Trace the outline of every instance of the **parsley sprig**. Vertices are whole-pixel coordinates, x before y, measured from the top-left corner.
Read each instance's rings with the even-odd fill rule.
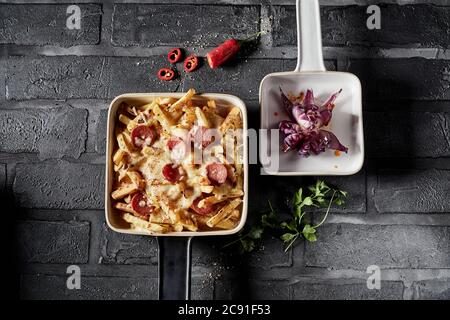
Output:
[[[260,219],[257,224],[253,225],[247,233],[243,232],[239,233],[238,238],[234,241],[229,243],[224,247],[239,243],[241,252],[250,252],[254,250],[256,246],[256,242],[261,239],[265,231],[278,235],[285,245],[285,251],[288,251],[295,243],[300,238],[313,242],[317,240],[316,230],[324,223],[328,216],[332,205],[342,206],[347,196],[347,192],[329,187],[324,181],[318,180],[316,183],[308,187],[305,192],[301,187],[295,192],[293,197],[289,204],[290,212],[287,219],[281,220],[281,216],[274,209],[269,199],[269,207],[269,211],[261,215]],[[327,208],[325,213],[321,220],[316,225],[311,225],[307,220],[305,215],[310,211],[307,209],[322,208]]]

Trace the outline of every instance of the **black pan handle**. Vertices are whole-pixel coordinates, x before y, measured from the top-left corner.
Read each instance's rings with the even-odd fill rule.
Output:
[[[191,267],[191,237],[166,237],[162,236],[157,238],[159,246],[159,300],[190,300]]]

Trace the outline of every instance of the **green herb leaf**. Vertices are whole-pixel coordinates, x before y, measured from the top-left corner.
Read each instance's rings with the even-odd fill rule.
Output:
[[[290,233],[286,233],[281,236],[281,240],[286,243],[287,242],[293,241],[291,240],[297,235],[295,234]]]
[[[303,234],[304,238],[309,241],[312,242],[313,242],[317,241],[317,237],[316,235],[311,233],[306,233],[308,234]]]
[[[241,251],[244,252],[250,252],[254,250],[255,248],[255,242],[253,240],[249,239],[241,239],[240,244],[241,242]]]
[[[306,224],[303,229],[302,232],[304,234],[310,233],[313,234],[316,232],[316,229],[312,227],[308,224]]]
[[[227,246],[234,244],[239,243],[241,248],[241,252],[252,252],[256,247],[257,241],[261,239],[266,230],[279,235],[280,231],[285,232],[279,237],[285,243],[285,251],[289,250],[301,236],[307,241],[317,241],[316,229],[324,223],[328,216],[332,204],[342,206],[345,202],[347,196],[347,192],[329,187],[323,180],[318,180],[312,185],[308,186],[305,193],[303,188],[299,188],[294,194],[291,201],[288,202],[292,209],[290,213],[290,218],[280,222],[278,213],[274,209],[270,201],[268,201],[269,211],[263,214],[257,224],[252,227],[247,234],[240,232],[237,239],[226,245]],[[316,225],[311,226],[304,217],[307,212],[303,209],[313,207],[320,207],[327,208],[326,213]]]
[[[248,235],[249,238],[254,239],[260,239],[264,231],[264,228],[261,226],[260,226],[257,225],[252,227]]]
[[[313,201],[311,197],[307,197],[302,201],[302,205],[305,206],[309,206],[313,205]]]

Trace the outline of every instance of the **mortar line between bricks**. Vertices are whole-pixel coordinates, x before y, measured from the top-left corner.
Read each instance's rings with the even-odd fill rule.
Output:
[[[44,46],[32,46],[5,44],[0,45],[0,47],[6,47],[6,51],[9,56],[95,56],[118,57],[158,57],[167,53],[174,46],[156,46],[151,48],[139,47],[117,47],[103,43],[100,45],[78,45],[66,48],[57,46],[46,45]],[[395,48],[373,47],[368,48],[356,46],[349,47],[323,47],[324,59],[336,59],[340,58],[361,59],[380,59],[409,58],[416,57],[435,60],[450,60],[450,49],[434,48]],[[259,50],[246,57],[248,59],[272,59],[277,60],[297,58],[297,46],[292,46],[272,47],[260,46]],[[207,52],[214,48],[213,46],[206,46],[195,51],[199,56],[205,56]]]

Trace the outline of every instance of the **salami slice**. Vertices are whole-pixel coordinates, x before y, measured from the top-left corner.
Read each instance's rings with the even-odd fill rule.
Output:
[[[142,148],[142,147],[146,146],[150,146],[153,142],[156,136],[156,134],[154,128],[146,125],[139,125],[134,128],[131,133],[132,143],[133,141],[134,146]]]
[[[206,215],[214,211],[214,206],[205,206],[201,208],[198,206],[199,202],[204,198],[201,197],[199,197],[194,200],[192,205],[191,207],[197,214],[202,215]]]
[[[131,204],[133,210],[140,215],[140,217],[146,220],[148,220],[150,214],[155,208],[155,207],[151,205],[147,197],[142,193],[137,193],[132,197]]]
[[[162,172],[165,178],[165,179],[171,183],[175,183],[179,181],[181,177],[178,167],[174,166],[174,164],[170,163],[168,164],[167,164],[163,167]]]
[[[227,169],[224,164],[218,163],[214,163],[207,165],[206,169],[207,171],[207,175],[209,180],[216,184],[222,184],[226,181],[227,177],[228,174]]]

